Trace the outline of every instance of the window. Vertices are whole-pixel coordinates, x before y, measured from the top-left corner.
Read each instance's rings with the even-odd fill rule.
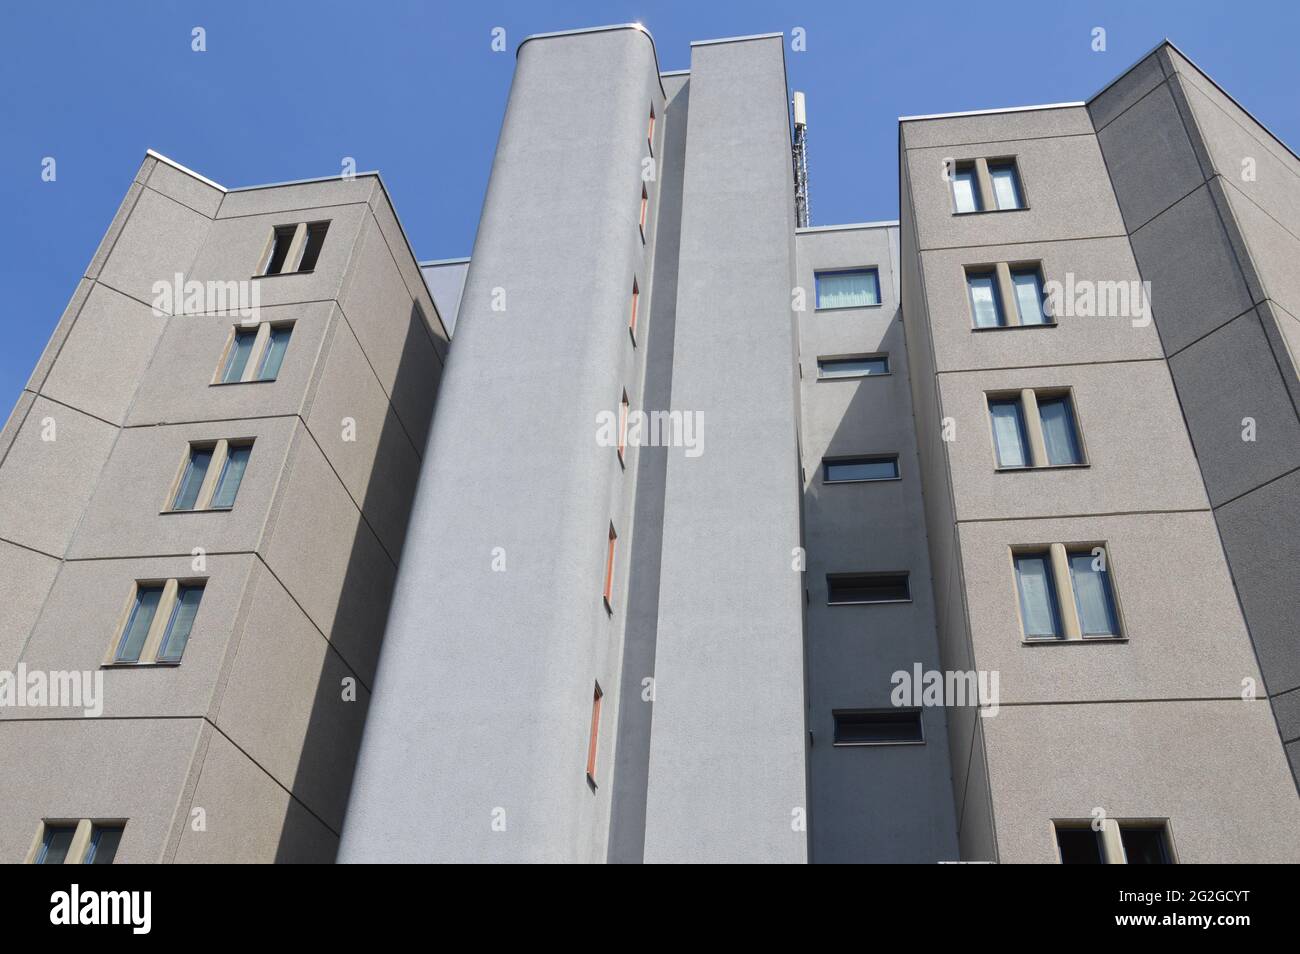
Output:
[[[603,693],[597,681],[594,688],[586,773],[588,781],[594,789],[596,783],[596,765],[598,746],[600,717]]]
[[[1040,272],[1037,267],[1022,267],[1009,270],[1012,286],[1015,293],[1019,322],[1023,326],[1044,325],[1052,323],[1047,316],[1044,309],[1044,290]]]
[[[136,582],[122,631],[116,640],[109,662],[115,665],[130,665],[156,663],[179,664],[192,632],[204,590],[204,581],[180,581]]]
[[[898,455],[870,456],[827,459],[823,461],[823,483],[863,482],[899,479]]]
[[[221,510],[232,509],[251,454],[252,440],[221,440],[213,443],[196,443],[189,446],[187,457],[171,499],[170,512]]]
[[[634,344],[636,339],[636,330],[639,299],[639,289],[637,281],[634,279],[631,296],[631,303],[630,316],[628,328]]]
[[[987,397],[997,469],[1016,469],[1083,465],[1085,461],[1072,400],[1067,392],[1056,390],[1037,390],[1027,389],[1015,394],[992,394]]]
[[[872,604],[877,603],[911,602],[908,573],[843,573],[827,575],[828,605]]]
[[[293,322],[275,324],[266,322],[251,328],[242,324],[233,328],[227,344],[220,368],[212,383],[224,385],[257,381],[261,382],[274,381],[278,375],[292,334]]]
[[[33,864],[113,864],[124,830],[124,822],[97,822],[87,819],[69,822],[42,822],[36,841],[34,852],[28,859]]]
[[[639,224],[642,241],[645,242],[645,234],[648,212],[648,193],[646,185],[642,184],[639,218]]]
[[[989,163],[989,174],[998,210],[1014,210],[1022,207],[1020,187],[1014,160],[1002,160]]]
[[[1166,822],[1125,821],[1106,818],[1101,820],[1099,828],[1094,828],[1091,822],[1071,820],[1053,822],[1061,864],[1175,864],[1172,842]]]
[[[604,602],[607,609],[612,613],[612,594],[615,554],[617,534],[611,521],[608,533],[608,543],[603,594]]]
[[[617,454],[620,462],[624,462],[627,439],[627,433],[630,403],[625,389],[621,397],[619,410]]]
[[[833,712],[835,726],[833,744],[838,746],[919,743],[924,742],[921,720],[921,711],[917,709],[900,709],[875,710],[837,710]]]
[[[962,162],[955,165],[952,180],[953,190],[954,212],[960,214],[982,211],[982,204],[975,162]]]
[[[656,117],[652,104],[649,110],[649,116],[647,134],[647,138],[648,148],[653,156],[653,143]]]
[[[999,292],[996,272],[967,272],[967,281],[974,323],[976,328],[999,327],[1007,324]]]
[[[824,310],[878,306],[880,302],[878,271],[874,268],[854,270],[827,272],[815,272],[816,310]]]
[[[329,221],[309,223],[301,223],[274,227],[269,245],[264,257],[265,265],[260,273],[265,276],[294,273],[309,273],[315,269],[329,226]]]
[[[818,375],[819,379],[850,378],[866,376],[886,375],[890,373],[889,359],[887,354],[818,358]]]
[[[1053,639],[1122,638],[1118,609],[1109,570],[1109,555],[1105,544],[1055,544],[1013,547],[1012,559],[1017,588],[1022,629],[1026,640]]]

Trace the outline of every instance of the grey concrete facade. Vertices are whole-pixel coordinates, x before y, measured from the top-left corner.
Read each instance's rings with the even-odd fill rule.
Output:
[[[0,670],[102,672],[105,715],[0,706],[0,760],[32,769],[0,774],[0,862],[30,858],[43,824],[125,820],[119,861],[692,863],[1059,862],[1054,825],[1105,818],[1167,825],[1177,862],[1300,862],[1300,655],[1296,655],[1300,407],[1300,159],[1166,43],[1086,103],[899,120],[899,220],[796,229],[784,37],[776,34],[692,43],[689,70],[662,72],[652,36],[637,24],[532,36],[521,43],[472,256],[428,263],[415,258],[377,174],[231,190],[149,153],[0,437]],[[1031,639],[1017,598],[1016,554],[1104,549],[1120,628],[1107,636]],[[217,384],[239,317],[153,308],[155,283],[178,274],[203,284],[255,283],[262,324],[293,329],[275,380]],[[1027,269],[1070,286],[1150,282],[1152,315],[1056,313],[1046,324],[975,328],[969,275],[996,275],[1004,312],[1020,305],[1010,275]],[[203,598],[181,663],[115,665],[111,658],[138,586],[202,580]],[[1053,466],[999,467],[989,401],[1068,394],[1081,460]],[[919,705],[917,738],[840,738],[842,715],[894,711],[897,680],[917,672],[997,674],[995,700]],[[233,508],[170,512],[188,447],[253,445]],[[276,229],[296,226],[290,259],[316,222],[330,225],[313,268],[262,276]],[[820,306],[819,275],[873,269],[877,302]],[[905,576],[906,598],[832,600],[838,574]],[[889,458],[894,476],[829,481],[826,466],[848,458]],[[976,170],[984,210],[955,212],[952,163]],[[1021,207],[999,210],[987,168],[1014,161]],[[825,374],[826,361],[877,360],[872,373]],[[1037,410],[1025,445],[1045,454]]]

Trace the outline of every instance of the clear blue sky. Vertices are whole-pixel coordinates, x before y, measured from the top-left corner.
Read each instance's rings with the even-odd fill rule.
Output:
[[[4,344],[0,351],[0,414],[11,408],[145,153],[150,147],[229,187],[336,174],[343,156],[354,156],[359,170],[381,170],[418,256],[429,259],[469,254],[519,40],[531,33],[632,21],[642,21],[655,37],[662,70],[688,68],[690,40],[805,28],[807,51],[787,54],[790,85],[808,93],[813,224],[896,218],[896,117],[903,115],[1087,99],[1167,35],[1287,143],[1300,146],[1300,3],[1271,2],[949,3],[933,0],[829,2],[603,0],[599,2],[342,2],[24,0],[6,5],[0,33],[0,181],[6,218],[0,231],[0,277]],[[57,159],[57,182],[41,182],[41,161],[48,155]],[[508,53],[490,51],[491,29],[507,30]],[[206,28],[207,53],[191,51],[191,29]],[[1091,29],[1107,29],[1107,52],[1091,51]]]

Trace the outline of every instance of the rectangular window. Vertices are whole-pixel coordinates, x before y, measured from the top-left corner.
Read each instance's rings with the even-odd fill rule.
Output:
[[[653,155],[653,143],[656,117],[652,104],[649,111],[649,116],[647,134],[647,142],[651,152]]]
[[[886,354],[846,357],[836,357],[818,358],[818,377],[822,379],[885,375],[890,373],[889,358]]]
[[[824,310],[875,306],[880,304],[878,271],[874,268],[847,271],[815,272],[816,310]]]
[[[1014,160],[1004,160],[989,163],[989,174],[998,210],[1012,210],[1021,208],[1023,205],[1019,181]]]
[[[982,211],[980,191],[974,162],[957,163],[952,177],[954,212],[960,214]]]
[[[1038,268],[1015,268],[1010,271],[1012,284],[1015,292],[1020,324],[1026,326],[1052,324],[1044,310],[1044,296],[1042,280]]]
[[[1097,828],[1092,821],[1074,820],[1053,822],[1061,864],[1175,864],[1173,849],[1168,827],[1165,822],[1125,821],[1103,818]]]
[[[171,508],[177,511],[195,510],[213,455],[214,448],[209,446],[191,446],[187,462]]]
[[[617,534],[611,521],[608,533],[608,543],[603,596],[606,607],[612,612],[612,592]]]
[[[40,864],[62,864],[66,861],[76,830],[76,826],[64,825],[52,825],[46,824],[44,830],[41,846],[33,863]]]
[[[1036,402],[1041,423],[1048,465],[1069,465],[1082,463],[1082,455],[1075,426],[1074,416],[1069,396],[1062,395],[1053,397],[1039,397]]]
[[[640,210],[639,217],[639,224],[641,231],[642,240],[644,241],[648,212],[648,194],[647,187],[643,184],[641,192]]]
[[[627,438],[627,433],[630,403],[625,389],[621,397],[619,410],[617,451],[620,462],[624,461]]]
[[[884,456],[850,457],[823,460],[823,483],[829,483],[878,481],[899,479],[898,459],[897,455]]]
[[[290,249],[297,231],[297,225],[288,225],[286,226],[278,226],[273,229],[272,243],[266,267],[263,274],[268,275],[274,275],[279,274],[284,270]]]
[[[634,279],[631,296],[631,304],[629,324],[628,327],[634,343],[635,341],[639,300],[639,289],[637,281]]]
[[[603,693],[597,682],[594,689],[586,773],[589,783],[594,787],[596,783],[596,773],[599,736],[600,717]]]
[[[329,226],[329,222],[308,223],[306,231],[306,237],[302,255],[298,265],[297,272],[309,272],[315,269]]]
[[[1006,325],[1006,320],[998,285],[996,273],[991,271],[967,272],[967,281],[974,323],[976,328],[998,327]]]
[[[244,475],[251,452],[251,445],[247,444],[230,445],[209,508],[219,510],[233,507],[240,484]]]
[[[842,573],[827,575],[828,604],[837,605],[911,602],[908,573]]]
[[[884,709],[880,710],[837,710],[833,712],[835,726],[833,744],[838,746],[919,743],[924,742],[921,719],[921,711],[917,709]]]
[[[187,584],[179,586],[174,605],[157,656],[157,662],[179,663],[182,657],[192,631],[204,588],[202,584]]]
[[[1031,466],[1025,422],[1021,401],[1017,398],[1007,399],[990,400],[989,405],[997,466],[1004,468],[1026,467]]]
[[[1082,636],[1120,636],[1118,616],[1108,570],[1105,549],[1097,548],[1081,552],[1072,552],[1068,554],[1070,578]]]
[[[95,825],[92,830],[90,845],[83,863],[88,864],[112,864],[118,849],[124,830],[122,825]]]
[[[1026,638],[1059,638],[1062,634],[1061,623],[1057,593],[1054,583],[1050,551],[1020,553],[1013,558],[1023,629]]]
[[[163,585],[137,585],[135,599],[113,660],[118,663],[135,663],[139,661],[149,633],[152,628],[164,590]]]
[[[278,325],[270,328],[267,338],[264,351],[257,374],[257,381],[271,381],[275,380],[281,367],[288,344],[292,334],[292,325]]]
[[[221,383],[235,383],[241,381],[257,337],[257,331],[253,329],[236,329],[228,350],[228,356],[220,377]]]

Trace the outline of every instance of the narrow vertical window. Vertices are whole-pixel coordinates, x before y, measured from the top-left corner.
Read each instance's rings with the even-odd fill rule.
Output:
[[[596,783],[596,766],[599,736],[600,717],[603,693],[597,681],[594,688],[586,773],[589,782],[594,787]]]
[[[316,266],[329,226],[329,222],[320,222],[307,225],[306,239],[303,252],[298,266],[297,271],[304,272],[312,271]]]
[[[75,826],[59,825],[45,825],[42,843],[34,863],[39,864],[61,864],[65,863],[75,832]]]
[[[974,164],[959,164],[955,167],[952,179],[954,206],[955,213],[967,213],[981,211],[980,193]]]
[[[91,840],[83,864],[112,864],[119,846],[124,830],[121,825],[95,825],[92,830]]]
[[[138,585],[134,602],[114,656],[114,661],[118,663],[134,663],[138,662],[163,594],[163,587],[159,585]]]
[[[648,129],[647,132],[647,142],[653,154],[653,143],[656,117],[652,104],[649,111]]]
[[[239,328],[234,333],[234,337],[230,345],[227,359],[220,378],[221,383],[236,383],[240,381],[254,346],[257,334],[256,329],[247,329]]]
[[[644,241],[648,210],[648,194],[647,187],[643,184],[641,192],[641,197],[639,219],[639,223],[643,239]]]
[[[639,289],[637,281],[634,278],[631,297],[631,304],[629,324],[629,331],[635,341],[636,328],[637,324],[639,297]]]
[[[995,272],[973,272],[966,274],[974,323],[976,328],[998,327],[1005,324],[1005,319],[998,289],[998,284]]]
[[[178,511],[194,510],[213,455],[213,447],[191,447],[188,460],[174,499],[172,509]]]
[[[1063,465],[1078,464],[1082,462],[1082,456],[1070,400],[1066,395],[1055,397],[1039,397],[1037,401],[1049,465]]]
[[[612,591],[614,575],[615,554],[617,534],[611,521],[608,533],[608,543],[603,592],[603,596],[606,607],[612,612]]]
[[[289,251],[297,230],[296,225],[274,227],[272,245],[267,265],[264,274],[269,275],[280,274],[284,269]]]
[[[1163,826],[1137,826],[1121,823],[1119,827],[1125,862],[1129,864],[1172,864],[1173,860],[1169,846],[1168,829]]]
[[[157,654],[157,661],[176,663],[180,662],[192,631],[204,589],[203,584],[183,584],[179,588],[165,634]]]
[[[1030,466],[1027,437],[1023,411],[1020,399],[1012,399],[990,400],[989,405],[997,463],[998,467],[1009,468],[1026,467]]]
[[[1016,296],[1020,322],[1023,326],[1051,324],[1043,309],[1044,298],[1041,277],[1037,268],[1012,269],[1011,277]]]
[[[1015,163],[1011,161],[989,164],[989,173],[994,194],[999,210],[1012,210],[1021,208],[1023,204]]]
[[[623,461],[625,457],[629,411],[629,402],[626,391],[624,389],[620,402],[618,428],[618,440],[617,449],[619,460]]]
[[[1047,552],[1034,552],[1015,555],[1014,561],[1024,635],[1030,638],[1057,638],[1061,636],[1061,624],[1056,592],[1052,574],[1051,558]]]
[[[1062,864],[1105,864],[1100,832],[1095,832],[1089,827],[1057,827],[1056,834]]]
[[[1106,554],[1104,550],[1096,555],[1090,550],[1083,552],[1074,552],[1069,554],[1070,577],[1079,618],[1081,633],[1085,636],[1115,636],[1120,634],[1120,630],[1113,592],[1106,564]]]
[[[272,381],[277,377],[292,333],[292,326],[288,325],[270,327],[265,350],[256,378],[261,381]]]
[[[247,444],[230,445],[210,505],[210,509],[230,509],[233,505],[251,453],[251,445]]]

